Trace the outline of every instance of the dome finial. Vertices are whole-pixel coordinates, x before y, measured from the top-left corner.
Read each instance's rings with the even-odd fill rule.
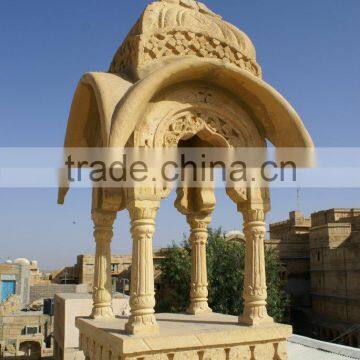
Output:
[[[204,4],[200,2],[193,0],[160,0],[161,2],[165,2],[175,4],[177,4],[181,6],[199,11],[201,13],[211,16],[213,16],[221,18],[221,16],[217,14],[212,11]]]

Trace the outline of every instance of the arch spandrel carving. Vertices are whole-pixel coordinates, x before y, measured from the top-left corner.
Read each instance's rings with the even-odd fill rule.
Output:
[[[227,147],[265,147],[265,141],[252,118],[235,97],[224,89],[200,83],[189,83],[179,84],[163,91],[150,102],[140,123],[134,131],[134,146],[157,147],[175,147],[181,139],[185,139],[197,134],[204,140],[209,139],[212,146]]]

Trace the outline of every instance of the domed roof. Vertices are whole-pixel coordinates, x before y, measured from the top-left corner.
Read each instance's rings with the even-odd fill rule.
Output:
[[[14,263],[17,264],[30,265],[30,261],[28,259],[24,258],[18,258],[14,260]]]
[[[115,55],[109,71],[115,73],[125,74],[133,80],[137,80],[143,77],[142,73],[148,73],[150,66],[153,70],[155,63],[160,63],[169,59],[184,56],[193,56],[205,58],[217,58],[248,71],[257,77],[261,77],[261,68],[256,62],[256,53],[254,45],[246,34],[224,20],[201,3],[193,0],[159,0],[150,4],[132,29]]]

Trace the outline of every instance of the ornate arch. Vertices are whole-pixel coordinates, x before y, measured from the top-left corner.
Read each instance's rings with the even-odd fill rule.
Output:
[[[176,147],[180,140],[185,140],[195,135],[208,142],[213,146],[222,147],[262,147],[266,145],[264,139],[248,111],[232,94],[221,88],[201,82],[185,82],[165,89],[149,103],[142,120],[134,131],[133,146],[146,147]]]

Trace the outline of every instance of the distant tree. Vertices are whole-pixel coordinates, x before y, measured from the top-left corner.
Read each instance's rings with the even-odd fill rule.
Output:
[[[243,310],[243,301],[242,296],[244,275],[245,253],[245,247],[243,243],[238,241],[227,241],[221,229],[209,229],[209,237],[207,247],[207,258],[209,289],[209,306],[216,312],[234,315],[239,315]],[[161,272],[160,279],[160,289],[157,293],[157,312],[184,312],[189,304],[189,297],[191,273],[191,247],[188,240],[183,240],[180,246],[174,243],[167,249],[162,250],[162,258],[157,266]],[[280,276],[280,264],[276,254],[271,248],[265,250],[268,296],[268,313],[278,321],[282,320],[288,302],[282,292],[282,284]]]

